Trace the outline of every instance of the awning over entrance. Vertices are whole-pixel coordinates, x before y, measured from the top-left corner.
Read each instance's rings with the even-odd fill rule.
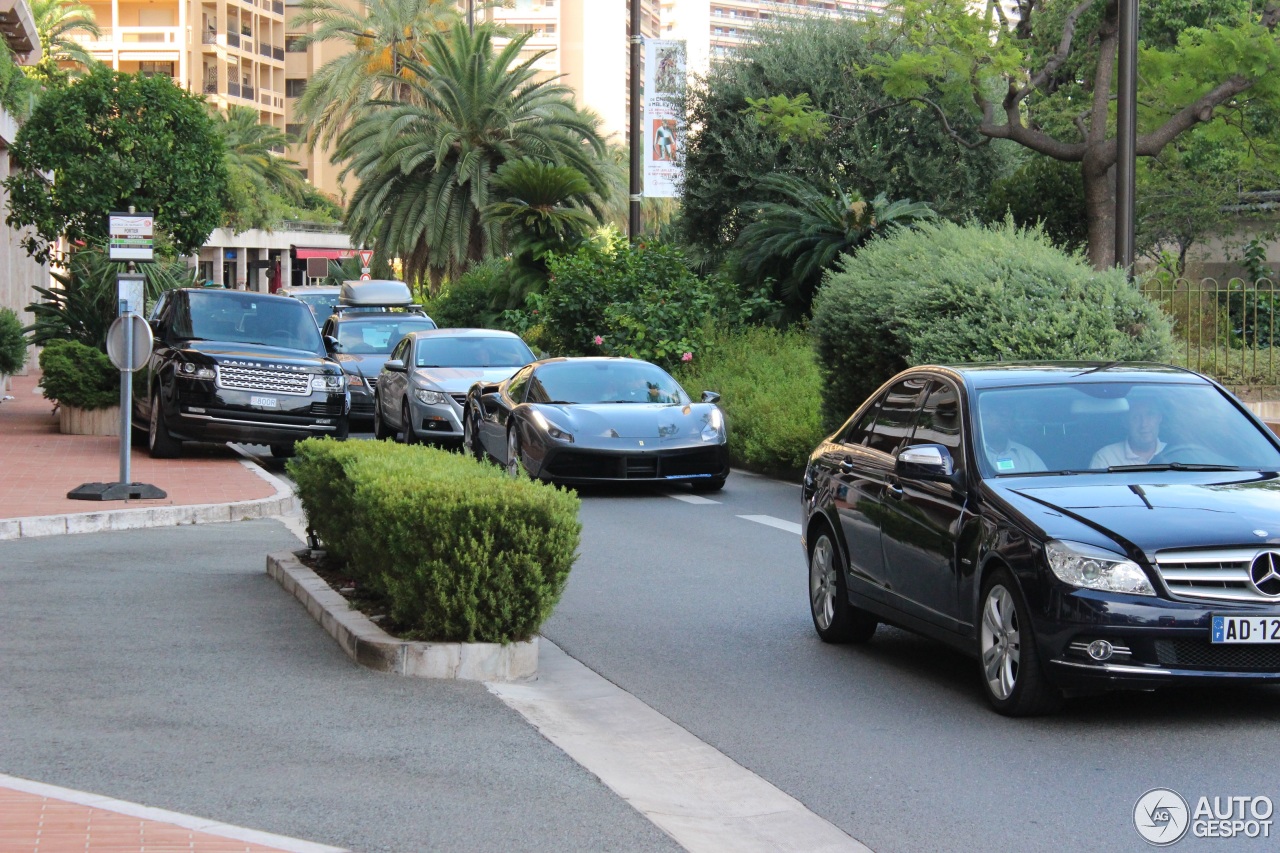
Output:
[[[294,256],[299,259],[320,258],[339,260],[355,257],[356,249],[341,249],[318,247],[309,247],[293,246]]]

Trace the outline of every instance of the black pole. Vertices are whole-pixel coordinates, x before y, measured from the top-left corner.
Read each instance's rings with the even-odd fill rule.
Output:
[[[474,0],[468,0],[467,5],[467,21],[469,33],[474,34]]]
[[[1118,0],[1119,28],[1118,65],[1117,137],[1115,229],[1115,264],[1133,275],[1134,250],[1136,175],[1136,105],[1138,0]]]
[[[642,151],[643,137],[641,125],[640,84],[642,69],[641,0],[630,0],[630,79],[629,83],[630,97],[630,174],[629,239],[633,244],[640,238],[641,226],[642,171]]]

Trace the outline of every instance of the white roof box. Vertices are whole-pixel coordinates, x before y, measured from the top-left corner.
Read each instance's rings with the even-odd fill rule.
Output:
[[[403,282],[395,280],[362,280],[358,281],[346,281],[342,284],[339,297],[340,304],[351,306],[385,307],[390,306],[407,306],[412,304],[412,297],[409,287]]]

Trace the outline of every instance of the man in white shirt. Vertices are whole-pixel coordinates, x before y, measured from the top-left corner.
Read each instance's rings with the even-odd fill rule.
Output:
[[[1112,466],[1139,465],[1147,464],[1167,446],[1159,437],[1159,431],[1162,421],[1162,413],[1156,401],[1149,398],[1139,398],[1130,401],[1127,423],[1127,435],[1125,440],[1102,447],[1092,457],[1090,468],[1104,470]]]
[[[1016,418],[1012,404],[1005,395],[989,394],[983,397],[980,404],[980,414],[984,451],[990,464],[998,474],[1007,474],[1043,471],[1047,470],[1045,463],[1033,450],[1011,439]]]

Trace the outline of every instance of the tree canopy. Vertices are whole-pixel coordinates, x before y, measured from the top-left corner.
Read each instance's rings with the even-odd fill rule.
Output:
[[[19,132],[11,151],[19,168],[3,183],[10,196],[10,211],[5,221],[13,228],[34,228],[22,244],[38,260],[47,260],[52,244],[64,235],[71,241],[88,241],[107,237],[109,212],[134,209],[154,213],[157,227],[170,234],[175,250],[186,255],[198,249],[222,220],[221,198],[227,181],[223,143],[201,99],[177,87],[167,76],[125,75],[99,65],[70,85],[47,90]],[[45,178],[47,171],[54,174],[52,186]]]
[[[864,72],[883,83],[887,94],[931,111],[954,138],[970,147],[992,139],[1006,139],[1053,159],[1080,164],[1087,215],[1089,260],[1099,269],[1114,263],[1114,173],[1117,151],[1114,129],[1118,35],[1117,0],[1018,0],[1019,21],[1011,28],[991,12],[964,0],[896,0],[890,7],[900,49],[865,63]],[[1280,48],[1275,31],[1280,9],[1256,0],[1158,0],[1143,4],[1140,28],[1137,155],[1155,157],[1179,136],[1200,125],[1213,125],[1220,138],[1248,135],[1250,123],[1239,116],[1280,103]],[[1275,134],[1249,138],[1250,148],[1260,157],[1275,157]],[[954,109],[961,102],[968,106],[962,114]]]
[[[751,201],[786,199],[766,193],[760,182],[774,173],[792,174],[816,186],[839,186],[865,197],[909,198],[926,202],[943,217],[960,218],[975,211],[985,199],[990,182],[1004,170],[1004,153],[992,147],[971,151],[955,145],[933,117],[913,111],[886,109],[895,99],[885,94],[879,81],[857,72],[892,47],[882,21],[801,19],[757,30],[758,39],[733,57],[716,63],[705,78],[692,83],[687,101],[687,117],[691,131],[686,152],[682,227],[684,239],[717,261],[755,215]],[[791,98],[806,104],[828,119],[806,122],[786,109]],[[959,126],[973,132],[977,121],[963,119]]]

